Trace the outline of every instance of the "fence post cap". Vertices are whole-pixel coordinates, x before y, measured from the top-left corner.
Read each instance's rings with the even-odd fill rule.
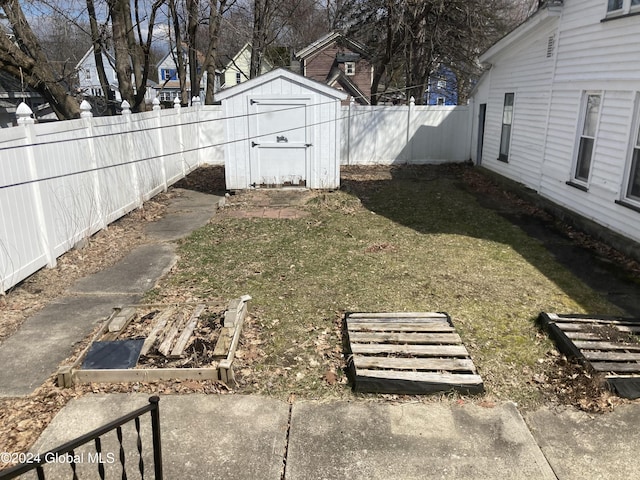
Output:
[[[161,108],[160,104],[160,100],[156,97],[152,100],[152,105],[153,105],[152,109],[155,110],[160,110]]]
[[[16,109],[17,121],[19,125],[30,124],[36,123],[35,121],[31,116],[33,113],[32,109],[24,102],[21,102]]]
[[[131,110],[130,109],[131,105],[130,104],[127,100],[123,100],[122,104],[121,102],[122,114],[125,115],[131,114]]]
[[[150,402],[148,403],[158,404],[160,400],[159,396],[155,395],[150,397],[149,397],[148,401]]]
[[[89,118],[93,116],[91,111],[92,109],[91,105],[86,99],[81,102],[80,106],[81,114],[80,113],[81,118]]]
[[[410,105],[413,105],[411,106],[415,105],[415,98],[416,97],[412,96],[410,98]]]
[[[173,102],[174,106],[174,108],[178,109],[181,108],[181,103],[179,97],[176,96]]]

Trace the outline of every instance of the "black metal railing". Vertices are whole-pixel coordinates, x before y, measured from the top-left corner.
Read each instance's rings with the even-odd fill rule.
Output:
[[[154,396],[149,398],[149,404],[101,427],[49,451],[43,454],[22,454],[18,455],[27,461],[0,472],[0,480],[9,480],[35,470],[39,480],[45,480],[45,466],[49,463],[61,463],[68,464],[70,468],[69,476],[74,480],[79,478],[77,470],[79,463],[88,463],[95,464],[100,478],[105,480],[105,464],[119,459],[121,469],[121,476],[122,480],[127,480],[126,465],[126,457],[123,442],[122,426],[133,421],[136,429],[137,464],[141,479],[145,478],[140,417],[150,412],[151,421],[154,467],[153,471],[155,480],[163,480],[159,413],[159,397]],[[101,436],[115,430],[119,446],[117,459],[115,453],[110,453],[108,458],[109,462],[104,461]],[[95,446],[95,454],[91,454],[87,457],[83,454],[76,454],[76,449],[93,441]]]

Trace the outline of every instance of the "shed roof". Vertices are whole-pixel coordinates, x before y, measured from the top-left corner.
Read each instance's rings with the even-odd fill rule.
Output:
[[[217,101],[230,98],[251,90],[256,87],[273,81],[280,78],[284,78],[300,85],[306,88],[339,100],[345,100],[348,94],[330,87],[325,84],[305,77],[283,68],[279,68],[254,78],[242,83],[216,93],[215,97]]]

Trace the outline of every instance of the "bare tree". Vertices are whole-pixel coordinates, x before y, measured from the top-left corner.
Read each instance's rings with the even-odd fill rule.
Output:
[[[373,0],[354,4],[346,21],[349,27],[349,33],[357,37],[373,50],[374,76],[372,89],[373,103],[377,102],[381,93],[402,73],[402,80],[408,98],[413,96],[417,103],[422,103],[430,74],[442,63],[456,67],[460,75],[473,71],[476,55],[493,41],[508,30],[513,23],[512,8],[515,4],[508,0],[479,0],[471,3],[466,0]],[[461,80],[460,85],[470,85],[467,81]]]
[[[26,18],[18,0],[0,0],[0,5],[9,24],[9,29],[4,28],[0,35],[0,68],[18,78],[22,77],[29,86],[40,93],[48,101],[56,115],[61,119],[76,118],[79,114],[79,106],[75,98],[69,95],[62,79],[57,76],[53,67],[47,58]]]

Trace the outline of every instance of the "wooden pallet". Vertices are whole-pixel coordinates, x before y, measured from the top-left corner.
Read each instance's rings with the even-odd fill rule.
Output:
[[[609,386],[624,398],[640,398],[640,319],[581,315],[564,315],[542,312],[537,320],[547,330],[561,352],[580,361],[595,371],[604,375]]]
[[[411,394],[426,394],[453,390],[465,393],[480,393],[484,391],[483,382],[459,336],[456,332],[449,316],[445,313],[351,313],[345,318],[351,356],[350,364],[354,390],[360,392]]]

